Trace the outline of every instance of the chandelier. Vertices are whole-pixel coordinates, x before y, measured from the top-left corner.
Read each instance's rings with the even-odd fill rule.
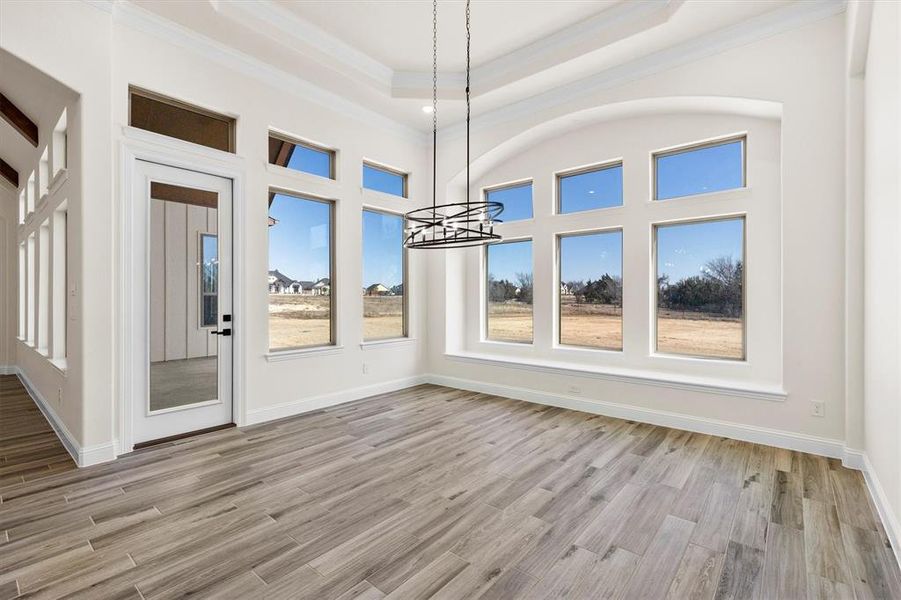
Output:
[[[405,214],[405,235],[404,244],[405,248],[428,249],[457,248],[486,245],[500,241],[502,237],[494,232],[495,224],[501,222],[498,218],[504,208],[502,203],[485,201],[470,201],[470,120],[471,115],[470,94],[470,0],[466,0],[466,85],[465,89],[466,107],[466,183],[465,202],[437,205],[437,77],[437,0],[433,0],[433,97],[432,112],[433,154],[433,190],[431,206],[414,210]]]

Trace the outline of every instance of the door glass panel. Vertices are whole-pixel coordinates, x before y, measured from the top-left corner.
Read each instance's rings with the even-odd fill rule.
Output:
[[[218,325],[218,196],[215,192],[153,182],[151,188],[150,259],[150,378],[149,412],[177,408],[218,399],[218,352],[219,336],[213,335]]]

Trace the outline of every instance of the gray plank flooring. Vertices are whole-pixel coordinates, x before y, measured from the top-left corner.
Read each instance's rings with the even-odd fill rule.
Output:
[[[15,377],[0,376],[0,598],[296,598],[320,600],[622,598],[634,599],[785,598],[901,598],[901,576],[860,474],[829,459],[730,440],[435,386],[420,386],[276,422],[206,434],[139,451],[109,464],[77,470]]]

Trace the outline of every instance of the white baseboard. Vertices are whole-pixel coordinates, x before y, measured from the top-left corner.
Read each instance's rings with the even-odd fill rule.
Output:
[[[867,455],[861,452],[863,466],[862,470],[866,483],[894,552],[895,559],[901,569],[901,525],[893,511],[889,500]]]
[[[399,390],[428,382],[426,376],[414,376],[350,389],[261,408],[253,409],[248,411],[245,425],[253,425],[317,410],[376,395]]]
[[[553,394],[522,388],[433,374],[427,376],[428,382],[436,384],[568,409],[652,424],[735,439],[835,458],[844,458],[844,441],[748,425],[638,407],[605,401]]]
[[[12,367],[13,373],[17,375],[24,387],[46,419],[67,451],[79,467],[83,467],[110,461],[116,458],[114,443],[108,443],[82,447],[53,408],[40,393],[25,373],[19,367]]]

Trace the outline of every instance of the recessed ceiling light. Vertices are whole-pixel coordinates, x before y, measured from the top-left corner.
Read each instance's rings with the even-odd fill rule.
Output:
[[[422,107],[422,111],[427,114],[431,114],[433,111],[433,107],[429,105],[427,105]]]

